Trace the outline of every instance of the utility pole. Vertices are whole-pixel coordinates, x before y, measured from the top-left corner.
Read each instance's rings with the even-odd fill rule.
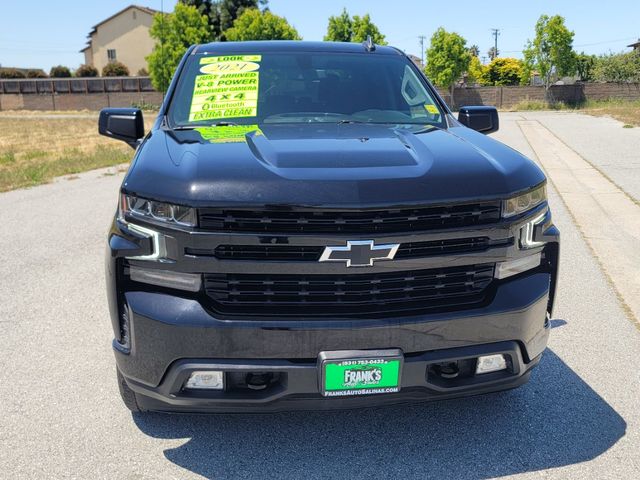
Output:
[[[161,8],[160,18],[161,20],[160,27],[160,56],[163,62],[165,62],[164,53],[164,23],[165,19],[164,8],[164,4],[163,0],[160,1]],[[162,81],[162,87],[161,85],[162,93],[162,98],[164,99],[166,89],[165,82],[163,74]]]
[[[498,37],[500,34],[500,30],[496,28],[493,28],[492,30],[492,34],[494,37],[494,55],[497,56],[498,56]]]
[[[424,66],[424,57],[425,51],[424,46],[424,42],[427,36],[421,35],[417,37],[420,41],[421,60],[422,66],[423,68]]]

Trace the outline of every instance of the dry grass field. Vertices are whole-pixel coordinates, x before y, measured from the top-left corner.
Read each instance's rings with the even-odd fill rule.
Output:
[[[123,143],[100,136],[97,131],[97,114],[85,113],[4,112],[0,114],[0,192],[45,183],[55,177],[129,162],[133,154],[133,150]],[[145,113],[145,122],[148,129],[152,123],[156,114]]]
[[[625,123],[625,127],[628,128],[635,126],[640,126],[640,101],[631,102],[617,101],[610,101],[606,102],[594,102],[590,104],[588,103],[583,112],[595,116],[610,116],[619,120]]]
[[[0,112],[0,191],[4,191],[46,183],[55,177],[72,174],[97,168],[129,163],[134,151],[123,143],[100,136],[97,132],[97,113],[79,112],[21,112]],[[581,112],[597,116],[611,116],[624,122],[626,127],[640,126],[640,101],[633,102],[615,101],[587,102],[583,105],[573,107],[557,104],[552,106],[542,102],[522,102],[510,110],[536,110],[557,109],[568,110],[575,109]],[[145,112],[145,123],[148,130],[155,119],[155,112]]]

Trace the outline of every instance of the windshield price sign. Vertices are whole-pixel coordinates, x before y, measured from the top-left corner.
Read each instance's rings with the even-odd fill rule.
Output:
[[[241,55],[239,56],[213,57],[205,57],[200,60],[200,70],[202,74],[195,77],[194,89],[189,116],[189,121],[194,122],[206,120],[214,120],[224,118],[253,117],[257,116],[257,108],[259,77],[259,62],[261,58],[259,55]]]

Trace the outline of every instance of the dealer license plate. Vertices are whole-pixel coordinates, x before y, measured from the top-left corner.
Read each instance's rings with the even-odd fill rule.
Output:
[[[320,367],[320,385],[322,395],[329,397],[338,397],[390,393],[396,393],[400,391],[403,358],[401,350],[360,351],[322,352],[319,357]]]

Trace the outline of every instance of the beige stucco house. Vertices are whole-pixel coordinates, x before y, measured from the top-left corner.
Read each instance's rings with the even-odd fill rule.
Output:
[[[81,50],[85,57],[85,63],[96,67],[100,73],[106,64],[113,61],[119,61],[127,66],[131,75],[136,75],[140,69],[147,69],[147,63],[145,57],[151,53],[154,43],[149,34],[153,16],[157,12],[150,8],[131,5],[94,26],[88,36],[87,46]]]

